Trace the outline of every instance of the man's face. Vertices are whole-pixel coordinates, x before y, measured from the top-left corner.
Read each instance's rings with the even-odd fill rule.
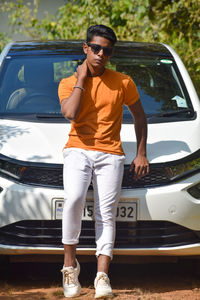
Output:
[[[88,43],[85,43],[83,48],[84,50],[84,52],[87,56],[87,60],[90,65],[94,68],[103,68],[109,59],[112,53],[112,43],[107,39],[103,37],[98,36],[94,36],[92,40],[87,44]]]

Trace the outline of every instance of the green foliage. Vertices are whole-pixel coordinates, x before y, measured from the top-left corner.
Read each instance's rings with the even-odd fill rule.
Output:
[[[3,50],[3,48],[10,40],[4,32],[0,32],[0,53],[2,48]]]
[[[197,88],[200,94],[200,25],[200,0],[167,0],[161,1],[149,0],[150,7],[149,14],[149,20],[154,24],[153,28],[154,30],[153,34],[155,38],[153,39],[159,42],[163,42],[173,47],[179,54],[183,60],[195,84],[197,84]]]
[[[13,1],[6,1],[0,0],[0,10],[3,12],[7,12],[9,16],[9,23],[11,31],[11,35],[14,33],[20,33],[28,37],[33,38],[40,38],[42,28],[41,23],[37,18],[38,7],[40,0],[34,0],[34,5],[35,6],[31,7],[31,3],[29,2],[25,5],[25,1],[21,0]]]
[[[11,27],[11,33],[21,33],[32,39],[85,39],[85,34],[88,26],[94,24],[104,24],[109,26],[114,29],[119,40],[141,41],[148,42],[160,42],[168,44],[177,51],[183,60],[192,77],[194,82],[200,83],[200,0],[165,0],[161,1],[153,0],[76,0],[72,0],[61,6],[53,17],[47,14],[41,21],[37,17],[38,8],[40,0],[34,0],[33,6],[24,0],[8,1],[4,1],[0,0],[0,10],[9,13],[9,23]],[[2,32],[0,47],[2,47],[8,40]]]

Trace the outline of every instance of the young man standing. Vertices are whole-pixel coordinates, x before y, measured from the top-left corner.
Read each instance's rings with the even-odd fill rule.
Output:
[[[81,294],[81,288],[78,278],[80,271],[80,266],[76,258],[76,247],[78,243],[81,229],[81,219],[88,188],[92,180],[94,191],[94,208],[96,237],[97,275],[94,282],[95,290],[95,298],[108,297],[113,296],[108,275],[109,264],[111,260],[115,237],[115,217],[120,194],[124,162],[125,158],[120,139],[120,133],[123,110],[123,103],[128,106],[134,118],[137,141],[137,154],[130,167],[135,169],[135,178],[137,179],[149,173],[149,164],[146,155],[146,148],[147,130],[146,119],[135,84],[129,76],[104,68],[112,53],[113,47],[117,40],[115,34],[111,28],[103,25],[96,25],[88,28],[87,33],[87,39],[83,46],[83,50],[86,55],[85,61],[77,69],[76,73],[70,77],[61,80],[59,87],[59,95],[62,114],[71,121],[71,129],[68,141],[64,150],[64,182],[65,200],[63,214],[62,241],[64,245],[63,287],[65,297],[75,297]]]

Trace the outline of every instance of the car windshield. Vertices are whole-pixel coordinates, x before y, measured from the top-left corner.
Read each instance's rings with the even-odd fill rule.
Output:
[[[64,55],[49,55],[47,56],[7,56],[1,69],[0,78],[0,118],[7,118],[21,119],[28,118],[34,120],[62,118],[58,96],[58,87],[60,80],[73,74],[76,69],[77,65],[82,62],[85,56],[78,55],[74,56]],[[149,120],[153,117],[158,119],[161,117],[165,118],[171,116],[176,119],[191,118],[191,114],[187,113],[192,111],[191,103],[179,73],[175,64],[171,59],[153,57],[145,58],[141,57],[131,58],[117,58],[113,57],[109,63],[108,68],[127,74],[133,79],[136,84],[144,110]],[[123,124],[132,122],[132,117],[127,107],[124,106]]]
[[[159,122],[158,118],[163,117],[163,118],[176,116],[176,119],[187,119],[192,117],[193,111],[190,99],[175,63],[172,59],[152,57],[147,58],[137,57],[139,58],[120,59],[111,61],[112,65],[116,66],[116,70],[129,75],[133,79],[136,84],[144,110],[150,122],[153,116],[153,120]],[[127,107],[124,107],[124,122],[129,122],[130,118],[130,113]]]

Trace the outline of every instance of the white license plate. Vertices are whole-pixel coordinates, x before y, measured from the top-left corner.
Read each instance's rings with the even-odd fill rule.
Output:
[[[117,210],[116,220],[119,221],[136,221],[137,219],[137,207],[136,202],[119,202]],[[94,210],[93,201],[87,201],[83,211],[82,220],[94,220]],[[55,200],[54,204],[55,206],[54,215],[54,219],[60,219],[62,218],[63,206],[63,200],[59,199],[60,200]]]

